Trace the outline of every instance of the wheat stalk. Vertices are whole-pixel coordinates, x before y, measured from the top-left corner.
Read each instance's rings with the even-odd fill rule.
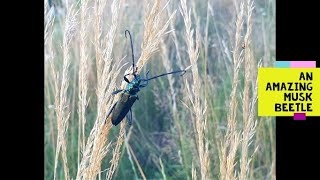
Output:
[[[108,180],[112,179],[114,173],[118,165],[118,164],[120,157],[120,152],[121,146],[124,140],[125,128],[126,123],[121,123],[120,132],[117,140],[115,149],[113,151],[112,155],[111,164],[107,173],[106,178]]]
[[[252,12],[254,8],[253,5],[253,1],[248,0],[246,9],[247,11],[247,30],[244,38],[245,48],[244,62],[245,64],[244,69],[245,75],[243,95],[243,122],[242,143],[242,150],[240,164],[240,173],[238,178],[241,180],[246,180],[249,172],[250,159],[248,159],[248,152],[249,146],[255,133],[256,124],[258,124],[254,121],[255,115],[255,104],[257,97],[257,90],[255,84],[251,83],[254,81],[254,74],[253,76],[254,70],[254,59],[252,56],[251,44],[252,18]],[[252,89],[253,93],[251,99],[249,95],[250,89],[250,85],[253,85]]]
[[[160,0],[155,0],[155,1],[151,9],[147,8],[146,18],[144,22],[144,32],[143,41],[141,45],[141,51],[142,49],[141,55],[138,60],[137,64],[138,70],[138,74],[141,70],[141,69],[144,65],[150,58],[158,49],[160,43],[163,36],[169,32],[166,32],[166,31],[172,19],[175,15],[176,14],[176,10],[171,14],[165,24],[161,24],[162,15],[162,11],[167,7],[168,3],[164,6],[162,10],[160,12]]]
[[[189,59],[192,67],[191,68],[193,80],[192,85],[192,90],[190,90],[188,81],[186,82],[188,91],[188,95],[192,106],[192,110],[195,127],[199,160],[200,164],[201,179],[204,180],[209,178],[209,169],[210,165],[209,158],[208,141],[205,133],[206,129],[206,119],[205,115],[206,109],[206,101],[201,99],[201,83],[200,76],[198,71],[197,62],[199,56],[200,40],[199,24],[199,20],[197,20],[196,31],[196,42],[194,47],[193,31],[194,31],[191,27],[191,10],[188,11],[187,8],[186,0],[181,0],[181,7],[180,11],[183,17],[185,25],[186,33],[186,43],[187,43]]]
[[[237,124],[236,118],[237,110],[237,104],[238,104],[236,95],[237,95],[238,80],[239,72],[240,67],[243,60],[242,50],[240,54],[241,35],[243,23],[244,9],[244,5],[241,1],[240,7],[240,11],[236,22],[235,45],[233,53],[233,72],[232,91],[230,95],[230,99],[228,109],[229,109],[227,117],[228,122],[227,129],[224,139],[221,143],[221,147],[220,164],[220,174],[222,179],[235,179],[234,166],[235,168],[235,159],[237,150],[240,143],[240,133],[236,130]]]
[[[80,38],[80,55],[79,76],[79,94],[78,111],[79,115],[78,138],[78,166],[80,162],[80,151],[84,151],[85,141],[85,131],[86,115],[85,117],[86,112],[86,108],[88,105],[87,95],[88,87],[88,51],[87,38],[87,34],[88,18],[87,20],[88,12],[88,0],[83,0],[85,1],[81,1],[81,17]]]
[[[112,54],[113,44],[115,36],[118,23],[118,13],[120,8],[120,4],[118,0],[114,0],[111,6],[112,16],[112,22],[109,30],[103,43],[100,40],[101,33],[100,26],[96,27],[95,42],[96,49],[97,67],[97,79],[98,77],[97,91],[98,101],[97,118],[88,138],[83,157],[78,168],[77,179],[94,179],[98,174],[100,172],[102,159],[104,158],[109,149],[109,145],[106,145],[108,134],[112,126],[111,122],[106,120],[107,110],[111,105],[113,101],[109,97],[109,101],[107,100],[115,86],[115,82],[111,81],[119,74],[122,67],[120,65],[121,61],[117,63],[113,69],[111,65],[112,59]],[[104,2],[97,1],[99,2],[95,4],[96,25],[100,25],[102,13],[103,8],[105,4],[105,0]],[[105,42],[105,47],[103,51],[101,46]]]
[[[58,157],[60,153],[60,150],[62,150],[62,156],[63,164],[65,179],[69,179],[69,171],[67,157],[67,134],[68,126],[69,122],[70,112],[67,108],[68,108],[67,95],[67,91],[69,84],[68,75],[69,71],[70,59],[70,44],[75,34],[76,27],[77,21],[76,23],[76,18],[77,12],[74,11],[73,6],[71,6],[70,9],[67,9],[67,15],[65,21],[65,25],[63,37],[63,46],[62,44],[63,52],[63,66],[60,87],[58,87],[59,79],[55,78],[56,89],[55,94],[55,106],[57,118],[57,124],[58,134],[55,157],[54,179],[57,179],[56,172],[58,161]]]

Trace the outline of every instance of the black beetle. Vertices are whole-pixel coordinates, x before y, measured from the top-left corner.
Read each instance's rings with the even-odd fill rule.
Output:
[[[159,77],[171,74],[178,73],[182,72],[181,76],[182,75],[192,66],[190,66],[184,70],[180,70],[162,74],[151,78],[148,78],[148,76],[149,70],[146,74],[146,78],[141,78],[139,74],[136,74],[137,70],[137,68],[135,69],[134,59],[133,46],[131,35],[130,31],[126,30],[125,31],[125,38],[127,34],[128,33],[130,37],[131,51],[132,51],[133,70],[132,74],[125,74],[124,79],[128,84],[125,89],[119,90],[114,91],[112,94],[114,95],[120,92],[122,92],[120,99],[113,105],[108,113],[106,120],[112,113],[111,121],[112,120],[112,125],[118,125],[124,118],[127,114],[127,118],[130,126],[132,123],[132,113],[131,108],[135,101],[139,99],[137,93],[139,92],[141,88],[145,87],[148,85],[148,81]],[[127,77],[129,75],[133,75],[134,79],[130,82]]]

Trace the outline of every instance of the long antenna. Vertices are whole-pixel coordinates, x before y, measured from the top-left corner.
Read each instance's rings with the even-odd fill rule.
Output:
[[[152,78],[145,79],[145,81],[148,81],[159,77],[171,74],[179,73],[180,72],[184,72],[180,75],[182,76],[185,72],[186,74],[186,71],[190,68],[191,68],[192,65],[189,66],[183,70],[174,71],[169,73],[166,73],[152,77]]]
[[[133,75],[135,71],[134,69],[135,65],[134,64],[134,57],[133,46],[131,34],[129,30],[125,30],[125,36],[127,39],[127,31],[130,37],[130,41],[132,54],[132,58],[133,64],[132,63],[133,69]]]

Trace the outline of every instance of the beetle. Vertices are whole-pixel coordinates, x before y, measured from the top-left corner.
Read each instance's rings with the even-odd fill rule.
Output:
[[[179,70],[159,75],[149,78],[148,79],[148,75],[149,71],[147,71],[146,76],[146,78],[142,78],[138,73],[137,75],[137,67],[135,67],[134,60],[134,56],[132,39],[131,34],[129,30],[125,30],[125,36],[127,39],[127,33],[128,33],[130,37],[130,41],[132,58],[132,66],[133,72],[128,74],[124,74],[124,80],[128,83],[125,89],[116,90],[111,94],[115,95],[121,92],[122,93],[120,98],[117,102],[113,104],[107,115],[106,120],[111,114],[111,120],[113,125],[115,126],[119,124],[124,118],[126,115],[129,125],[133,124],[132,123],[132,112],[131,108],[137,99],[138,100],[139,100],[138,93],[140,90],[148,85],[148,81],[155,79],[159,77],[171,74],[180,73],[184,74],[191,66],[183,70]],[[133,75],[134,79],[130,82],[126,76]]]

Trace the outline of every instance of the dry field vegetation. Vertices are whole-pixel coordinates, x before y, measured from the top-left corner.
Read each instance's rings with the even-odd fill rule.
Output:
[[[44,134],[45,138],[45,179],[208,179],[275,179],[275,123],[274,119],[257,116],[257,70],[259,66],[270,67],[275,59],[275,0],[269,0],[147,0],[67,0],[52,0],[50,6],[45,0],[45,67],[45,112],[44,116],[45,126]],[[113,126],[109,117],[105,125],[106,116],[111,106],[120,97],[110,94],[116,89],[126,86],[122,76],[132,69],[130,41],[125,35],[125,29],[130,30],[133,37],[135,57],[139,72],[142,76],[149,70],[151,76],[192,66],[183,76],[171,75],[150,81],[148,86],[140,91],[138,100],[133,107],[133,122],[130,128],[125,118],[118,126]]]

